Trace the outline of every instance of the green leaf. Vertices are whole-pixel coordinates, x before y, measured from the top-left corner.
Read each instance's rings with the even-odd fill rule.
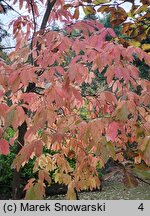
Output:
[[[16,111],[16,109],[12,109],[12,110],[8,112],[6,119],[6,123],[5,126],[8,127],[11,125],[14,119]]]
[[[107,146],[108,155],[110,155],[114,160],[115,158],[115,150],[114,146],[112,142],[107,142],[106,148]]]
[[[150,136],[146,136],[143,141],[141,146],[142,156],[143,160],[145,161],[148,166],[150,166]]]
[[[124,121],[128,119],[128,115],[131,113],[129,111],[126,103],[123,103],[122,106],[117,109],[116,118],[116,120]]]
[[[148,170],[142,170],[135,168],[133,170],[136,175],[140,178],[147,180],[150,180],[150,169]]]

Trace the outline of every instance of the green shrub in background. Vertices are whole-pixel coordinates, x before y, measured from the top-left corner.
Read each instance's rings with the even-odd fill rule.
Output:
[[[16,155],[16,152],[17,142],[16,140],[13,146],[10,146],[10,152],[7,156],[3,155],[0,155],[0,199],[8,199],[12,197],[12,184],[13,174],[13,170],[11,167],[11,166]],[[37,177],[36,175],[38,174],[34,173],[33,172],[34,160],[36,159],[32,158],[34,159],[30,159],[29,163],[24,165],[25,166],[21,168],[20,173],[21,183],[20,188],[23,189],[27,182],[29,178],[35,178]],[[7,140],[14,137],[15,133],[15,131],[11,128],[7,128],[7,129],[3,135],[3,137]],[[44,148],[44,154],[49,154],[53,155],[53,154],[57,153],[57,152]],[[75,159],[68,159],[69,162],[72,168],[75,168]],[[50,173],[52,179],[52,183],[53,183],[55,172],[51,172],[53,173]]]
[[[13,174],[13,170],[11,167],[13,161],[16,155],[16,140],[13,146],[10,146],[10,154],[6,155],[8,156],[2,155],[0,155],[0,199],[7,199],[11,197],[12,185]],[[30,160],[30,162],[22,168],[21,167],[20,174],[21,179],[23,179],[21,187],[24,187],[25,184],[28,179],[34,177],[35,174],[33,172],[33,166],[34,160]],[[3,136],[6,140],[10,140],[9,139],[14,137],[15,133],[15,131],[11,128],[7,128]]]

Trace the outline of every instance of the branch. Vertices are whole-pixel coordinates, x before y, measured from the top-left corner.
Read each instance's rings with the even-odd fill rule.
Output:
[[[50,0],[48,0],[48,2],[46,10],[41,24],[40,30],[42,30],[46,28],[46,25],[48,21],[49,17],[49,16],[56,1],[57,0],[53,0],[51,3]]]
[[[0,50],[9,49],[17,48],[14,46],[10,47],[12,46],[8,47],[0,47]]]
[[[31,0],[30,2],[32,13],[33,20],[34,26],[34,31],[33,36],[36,32],[36,22],[34,10],[33,3],[33,1]]]
[[[30,2],[32,13],[33,21],[34,25],[34,29],[31,41],[31,51],[33,48],[33,42],[36,31],[36,22],[34,10],[33,3],[33,1],[31,0]],[[34,64],[34,60],[33,59],[32,52],[31,55],[31,60],[32,64]]]
[[[15,12],[20,16],[21,16],[23,15],[16,10],[9,4],[4,0],[1,1],[4,2],[8,7],[9,8]]]
[[[141,178],[137,176],[134,177],[138,179],[138,180],[147,184],[150,185],[150,182],[148,182]]]
[[[116,7],[114,6],[119,6],[125,3],[127,1],[125,0],[119,3],[117,1],[110,3],[105,3],[93,4],[91,3],[87,4],[89,3],[85,4],[87,3],[83,4],[82,2],[82,4],[71,6],[74,8],[76,8],[80,6],[85,7],[90,6],[91,7],[104,6],[110,6],[108,7],[112,6]]]
[[[4,0],[1,1],[4,2],[8,7],[10,9],[17,13],[19,16],[24,17],[23,15],[16,10],[9,4]],[[29,20],[25,19],[23,20],[27,20],[27,21]]]
[[[41,24],[40,31],[43,30],[47,29],[46,28],[47,23],[51,12],[54,5],[56,1],[57,0],[53,0],[51,3],[50,0],[48,0],[47,6],[43,19]],[[38,41],[36,45],[37,54],[38,56],[40,49],[41,51],[41,45]],[[42,73],[43,74],[44,71],[41,72],[41,71],[38,73],[39,77]],[[37,65],[37,62],[33,63],[36,65]],[[43,33],[42,31],[41,33]]]

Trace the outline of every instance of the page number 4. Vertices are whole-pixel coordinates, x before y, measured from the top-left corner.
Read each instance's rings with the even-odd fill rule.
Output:
[[[143,211],[144,209],[143,203],[141,203],[138,208],[139,210]]]

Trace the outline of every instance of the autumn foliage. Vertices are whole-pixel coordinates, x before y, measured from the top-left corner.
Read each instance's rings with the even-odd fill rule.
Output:
[[[93,3],[99,7],[98,11],[108,11],[109,6],[101,6],[101,4],[110,1],[77,1],[73,4],[65,5],[64,0],[50,1],[54,4],[49,17],[49,21],[57,19],[61,20],[65,20],[65,26],[63,30],[57,31],[42,29],[34,31],[34,19],[28,16],[21,16],[12,22],[14,38],[16,39],[16,49],[10,53],[9,57],[11,61],[9,65],[0,60],[0,153],[6,155],[9,153],[9,146],[14,144],[14,140],[19,140],[18,138],[22,125],[26,126],[25,134],[23,135],[24,143],[17,142],[22,146],[14,161],[12,167],[18,170],[23,166],[32,158],[36,158],[33,171],[38,173],[38,178],[29,180],[25,188],[26,192],[26,199],[43,199],[45,192],[45,182],[51,183],[50,173],[55,172],[54,178],[55,182],[67,184],[68,188],[67,198],[72,199],[76,198],[74,187],[77,191],[89,189],[100,188],[101,183],[98,177],[97,166],[101,168],[105,166],[109,158],[111,158],[121,164],[125,164],[129,159],[135,165],[150,166],[150,118],[149,113],[150,91],[150,82],[140,78],[138,69],[134,64],[135,57],[146,63],[144,64],[150,65],[150,55],[144,51],[140,47],[128,46],[124,46],[116,36],[114,30],[110,28],[106,28],[96,20],[78,21],[79,13],[79,5]],[[101,73],[105,70],[106,85],[103,90],[100,90],[93,95],[81,95],[81,87],[83,83],[91,83],[95,76],[94,71]],[[23,1],[19,0],[21,8],[24,2],[26,2],[30,14],[33,8],[35,18],[39,16],[38,7],[35,1]],[[8,127],[12,127],[16,132],[15,137],[7,141],[3,138]],[[87,120],[82,119],[80,113],[81,108],[86,106],[89,111],[89,115]],[[84,9],[85,13],[95,13],[95,8],[87,5]],[[71,167],[67,159],[75,158],[75,169]],[[132,184],[133,183],[131,174],[126,169],[125,174]],[[45,148],[55,151],[55,154],[43,153]],[[125,12],[117,22],[123,23],[126,18]],[[70,6],[75,8],[73,16],[69,11]],[[118,9],[118,12],[113,10],[113,14],[121,13],[123,9]],[[109,34],[111,40],[107,41],[106,38]],[[72,19],[78,20],[73,24]],[[75,36],[71,33],[78,31]],[[116,21],[112,18],[114,25]]]

